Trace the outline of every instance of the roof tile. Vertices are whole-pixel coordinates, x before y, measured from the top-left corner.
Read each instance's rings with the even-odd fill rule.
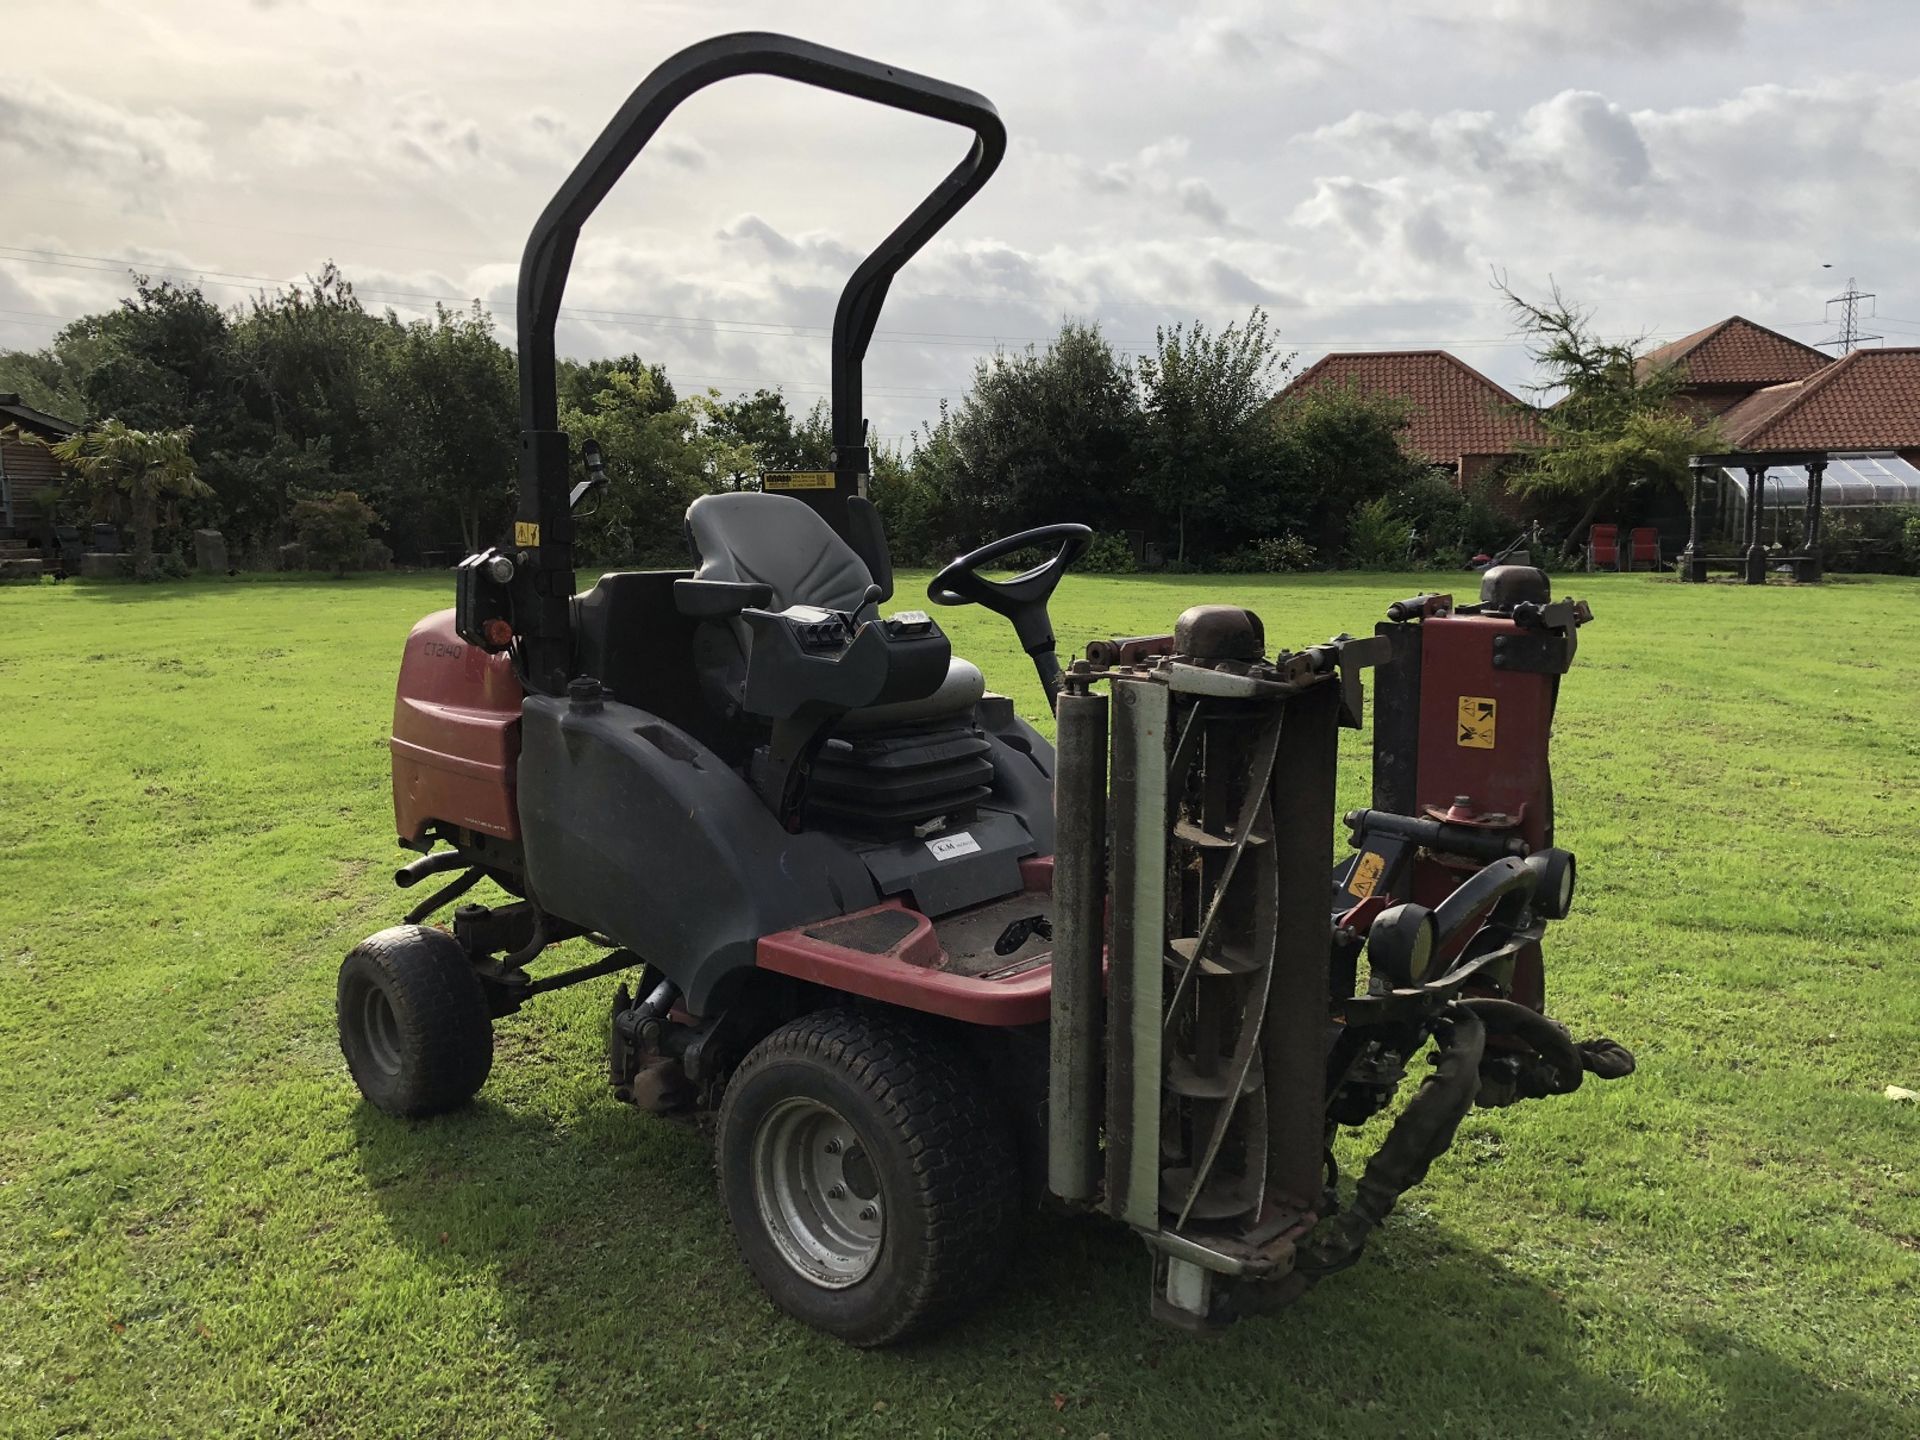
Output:
[[[1839,450],[1920,448],[1920,348],[1858,349],[1801,380],[1760,390],[1723,415],[1721,422],[1729,447],[1741,450]]]
[[[1452,464],[1464,455],[1495,455],[1515,453],[1526,443],[1541,443],[1545,437],[1523,403],[1498,384],[1443,350],[1333,353],[1312,365],[1281,392],[1277,400],[1310,389],[1352,386],[1369,395],[1384,395],[1409,401],[1410,417],[1402,441],[1410,451],[1437,463]]]
[[[1692,386],[1735,385],[1766,385],[1800,380],[1832,362],[1830,355],[1737,315],[1650,351],[1639,359],[1642,372],[1661,365],[1679,366],[1685,384]]]

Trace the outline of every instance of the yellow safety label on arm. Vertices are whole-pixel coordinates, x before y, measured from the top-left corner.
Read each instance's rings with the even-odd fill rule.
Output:
[[[833,472],[770,472],[762,475],[762,487],[764,491],[830,490],[834,488],[835,478]]]
[[[537,522],[516,521],[514,529],[515,545],[525,547],[534,547],[540,545],[540,526]]]
[[[1463,696],[1458,697],[1458,714],[1457,745],[1466,748],[1492,749],[1496,747],[1497,702],[1493,697]]]
[[[1357,900],[1371,897],[1376,889],[1385,867],[1385,858],[1376,852],[1364,851],[1358,857],[1346,888]]]

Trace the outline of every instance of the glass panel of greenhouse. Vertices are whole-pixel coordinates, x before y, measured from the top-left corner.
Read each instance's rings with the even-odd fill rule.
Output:
[[[1822,509],[1920,506],[1920,471],[1893,452],[1831,454],[1824,476],[1821,491]],[[1794,509],[1806,506],[1808,495],[1807,468],[1796,465],[1768,466],[1763,504],[1768,509]],[[1722,472],[1744,502],[1748,483],[1744,469],[1730,468]]]

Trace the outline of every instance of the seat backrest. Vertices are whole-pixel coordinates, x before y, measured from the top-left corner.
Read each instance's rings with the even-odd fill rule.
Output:
[[[688,535],[698,561],[697,579],[765,583],[774,590],[773,611],[800,604],[841,611],[858,611],[874,578],[858,555],[812,508],[792,497],[758,492],[737,492],[702,496],[693,501],[686,514]]]
[[[1589,548],[1598,557],[1612,558],[1616,552],[1617,546],[1618,526],[1611,524],[1595,524],[1590,527],[1589,536]]]
[[[878,608],[864,602],[873,580],[865,563],[811,507],[791,497],[760,492],[734,492],[698,497],[687,510],[686,526],[701,580],[764,583],[773,589],[772,611],[805,604],[873,618]],[[741,703],[752,636],[746,621],[737,617],[698,624],[693,645],[694,663],[707,703],[726,713]]]
[[[1635,559],[1651,559],[1657,555],[1659,546],[1659,536],[1657,528],[1651,527],[1633,528],[1630,534],[1631,549]]]

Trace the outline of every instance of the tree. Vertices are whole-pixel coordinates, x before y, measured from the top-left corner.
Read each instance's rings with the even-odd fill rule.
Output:
[[[292,519],[300,543],[310,566],[330,570],[334,578],[343,578],[348,568],[361,564],[373,527],[379,523],[379,515],[353,491],[339,491],[328,494],[300,498],[295,502]]]
[[[644,376],[648,383],[639,393],[644,393],[655,414],[671,410],[678,402],[678,397],[662,365],[645,361],[637,354],[629,353],[622,356],[585,362],[563,359],[558,362],[556,383],[560,408],[582,411],[592,408],[595,399],[606,387],[611,376],[621,373],[638,380]]]
[[[136,579],[149,580],[154,577],[153,537],[160,498],[172,496],[191,496],[209,493],[208,487],[199,479],[190,447],[191,431],[145,431],[132,429],[119,419],[111,419],[91,430],[80,431],[50,446],[53,454],[92,488],[97,496],[122,496],[128,505],[133,533],[133,562]]]
[[[1135,502],[1139,464],[1139,409],[1133,372],[1095,326],[1069,321],[1046,350],[997,354],[977,365],[972,388],[956,412],[947,411],[918,438],[914,471],[933,494],[935,525],[956,542],[979,541],[995,534],[1057,521],[1077,521],[1108,529],[1124,528],[1142,519]]]
[[[80,386],[84,368],[77,364],[74,349],[57,338],[53,345],[38,351],[0,352],[0,392],[17,394],[25,404],[42,412],[78,423],[86,418],[88,411]]]
[[[1340,555],[1349,548],[1349,532],[1360,506],[1418,480],[1430,467],[1402,450],[1400,439],[1409,415],[1405,402],[1347,387],[1313,387],[1284,395],[1269,407],[1265,419],[1271,428],[1266,461],[1271,493],[1264,514],[1273,531],[1301,535],[1323,556]]]
[[[518,453],[515,370],[512,357],[494,336],[492,318],[477,306],[463,313],[436,306],[435,318],[402,325],[390,314],[367,364],[372,381],[365,402],[369,420],[380,441],[372,490],[398,548],[411,552],[431,547],[455,525],[468,554],[480,549],[484,539],[504,527],[512,505]]]
[[[717,444],[730,447],[738,463],[726,473],[731,489],[741,489],[766,471],[825,470],[830,462],[831,440],[824,402],[818,402],[805,421],[796,424],[781,393],[762,388],[750,396],[742,395],[731,401],[715,402],[710,409],[707,432]]]
[[[1570,554],[1600,511],[1639,487],[1684,484],[1689,456],[1719,447],[1717,420],[1692,414],[1679,403],[1680,375],[1671,368],[1646,365],[1639,341],[1612,342],[1592,334],[1590,312],[1571,305],[1554,284],[1545,303],[1525,300],[1498,278],[1494,287],[1504,297],[1522,333],[1530,337],[1530,354],[1549,379],[1531,388],[1542,395],[1564,390],[1558,402],[1535,412],[1547,439],[1527,450],[1525,462],[1509,483],[1516,494],[1582,507],[1562,546]]]
[[[938,522],[939,499],[920,470],[896,449],[881,445],[872,449],[868,496],[881,517],[892,559],[896,564],[916,566],[940,563],[952,553],[941,554],[944,541]]]
[[[604,563],[685,558],[684,512],[694,498],[717,488],[723,476],[750,465],[736,446],[711,436],[704,427],[713,407],[711,396],[688,397],[662,409],[655,375],[645,368],[607,370],[602,386],[580,407],[562,407],[560,424],[576,443],[591,437],[603,447],[608,481],[577,518],[576,535],[583,560]]]
[[[1157,330],[1155,352],[1138,363],[1145,419],[1142,486],[1161,520],[1176,532],[1178,558],[1187,560],[1190,528],[1204,532],[1203,550],[1224,554],[1273,531],[1276,523],[1268,480],[1274,472],[1273,430],[1264,413],[1273,390],[1276,368],[1283,377],[1292,357],[1281,357],[1264,312],[1256,307],[1245,324],[1232,324],[1214,334],[1201,322]]]
[[[152,432],[191,429],[197,458],[205,459],[204,445],[221,429],[222,411],[231,401],[232,379],[227,362],[228,317],[196,288],[134,275],[134,294],[114,310],[78,319],[56,337],[56,347],[68,355],[79,372],[76,387],[86,407],[85,421],[117,417],[129,426]]]
[[[376,475],[393,439],[377,423],[372,400],[381,393],[381,376],[374,374],[374,358],[387,326],[364,310],[346,279],[329,263],[305,284],[256,298],[232,326],[226,347],[237,407],[208,448],[208,477],[221,498],[224,525],[251,540],[265,544],[284,535],[294,497],[306,490],[377,492]]]

